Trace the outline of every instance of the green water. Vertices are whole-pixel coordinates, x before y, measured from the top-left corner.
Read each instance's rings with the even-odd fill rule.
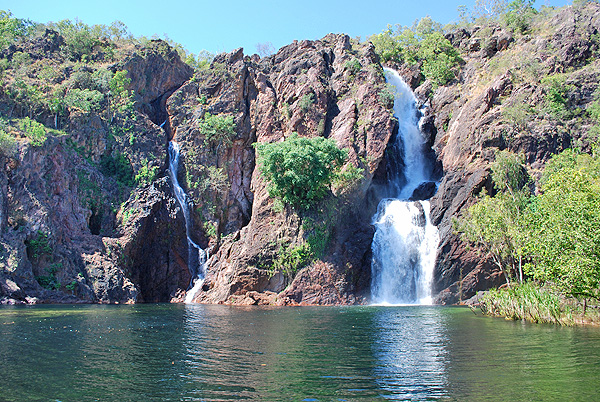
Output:
[[[126,306],[45,306],[0,308],[0,401],[224,401],[228,400],[285,401],[379,401],[392,400],[429,401],[600,401],[600,328],[564,328],[478,317],[467,309],[432,307],[394,307],[238,308],[222,306],[192,306],[163,304]]]

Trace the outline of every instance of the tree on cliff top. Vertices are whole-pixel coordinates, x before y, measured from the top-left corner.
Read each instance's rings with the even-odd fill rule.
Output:
[[[321,137],[311,138],[303,138],[295,134],[281,142],[266,144],[256,144],[261,173],[269,182],[269,192],[271,196],[278,197],[287,203],[302,209],[307,209],[322,199],[328,193],[331,185],[340,174],[340,170],[347,158],[347,151],[338,148],[335,141]]]

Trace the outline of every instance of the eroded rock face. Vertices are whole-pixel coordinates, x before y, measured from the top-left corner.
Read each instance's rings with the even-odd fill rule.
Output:
[[[379,94],[385,84],[381,68],[371,45],[353,45],[346,35],[329,35],[321,40],[295,42],[267,59],[245,58],[240,50],[216,58],[209,72],[198,76],[173,94],[167,103],[174,138],[182,147],[187,173],[205,181],[207,169],[220,169],[227,178],[227,191],[215,197],[201,191],[204,186],[191,183],[187,189],[205,222],[212,222],[219,233],[226,237],[220,242],[204,228],[204,236],[210,239],[212,254],[204,290],[197,296],[197,301],[213,303],[260,303],[271,298],[255,295],[281,292],[277,303],[331,304],[354,303],[362,299],[355,296],[368,288],[370,240],[373,232],[369,222],[370,217],[361,207],[366,203],[365,194],[396,125],[389,112],[390,105],[382,104]],[[323,258],[317,260],[298,273],[290,284],[291,277],[271,268],[283,251],[305,243],[309,235],[306,223],[309,216],[290,207],[279,208],[268,194],[267,185],[256,167],[253,143],[274,142],[290,137],[294,132],[306,137],[323,136],[336,140],[338,146],[348,151],[348,162],[364,168],[364,178],[352,195],[331,195],[324,201],[335,208],[328,225],[333,234]],[[236,131],[226,144],[207,140],[201,129],[201,122],[206,113],[222,116],[234,116]]]
[[[188,285],[190,279],[185,261],[177,256],[186,254],[187,247],[182,217],[165,176],[167,135],[143,111],[145,98],[159,97],[179,86],[191,76],[190,69],[177,58],[168,46],[162,54],[155,43],[145,48],[134,50],[125,66],[132,69],[133,88],[140,97],[138,104],[140,110],[133,111],[132,124],[127,135],[111,134],[107,122],[97,114],[73,110],[60,122],[68,134],[50,135],[42,146],[34,146],[22,137],[17,136],[14,152],[0,152],[0,302],[9,303],[68,302],[132,303],[139,301],[168,301]],[[33,57],[61,57],[57,50],[63,40],[54,32],[47,32],[42,37],[21,47]],[[134,177],[148,172],[152,170],[155,180],[146,185]],[[142,83],[139,75],[153,74],[152,82]]]
[[[437,132],[434,148],[444,171],[437,193],[431,200],[433,223],[438,226],[441,238],[434,278],[434,292],[439,303],[449,304],[470,298],[478,291],[501,285],[505,280],[501,272],[484,253],[470,247],[453,231],[453,219],[460,218],[466,209],[474,203],[479,193],[484,189],[492,195],[495,191],[490,175],[490,164],[495,158],[495,151],[504,149],[523,154],[530,173],[536,178],[550,156],[578,143],[584,150],[587,146],[586,125],[573,120],[566,122],[545,114],[532,115],[521,121],[509,117],[505,110],[530,107],[544,108],[545,102],[545,88],[539,82],[539,77],[570,68],[575,70],[568,75],[567,83],[574,86],[567,100],[569,107],[585,109],[592,103],[591,87],[597,88],[598,70],[588,57],[590,51],[599,46],[588,38],[600,28],[600,6],[588,4],[584,10],[568,6],[552,18],[556,31],[535,38],[523,37],[516,39],[499,28],[486,29],[491,35],[484,48],[481,41],[483,30],[477,27],[469,31],[461,29],[446,36],[453,44],[462,50],[465,62],[457,81],[432,93],[430,115],[435,116],[434,123]],[[527,69],[513,64],[518,62],[522,65],[537,63],[537,77],[530,76]],[[492,67],[501,63],[511,65],[507,72]],[[415,91],[422,96],[428,93],[427,83]],[[486,75],[480,71],[493,71]]]

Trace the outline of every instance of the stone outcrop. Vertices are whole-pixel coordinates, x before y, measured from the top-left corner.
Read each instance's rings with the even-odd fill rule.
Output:
[[[249,301],[245,294],[281,293],[277,303],[337,304],[357,302],[364,299],[355,297],[368,289],[368,279],[356,280],[364,274],[372,233],[369,217],[361,208],[366,202],[366,190],[381,160],[395,126],[387,105],[382,103],[379,95],[385,84],[380,66],[371,45],[355,45],[346,35],[329,35],[321,40],[296,42],[263,60],[243,56],[242,49],[216,57],[209,72],[201,74],[173,94],[167,104],[174,139],[182,146],[187,174],[197,178],[207,178],[207,169],[221,169],[227,177],[227,191],[217,197],[211,197],[201,191],[205,186],[192,184],[188,189],[205,222],[213,223],[224,240],[215,239],[204,229],[204,236],[211,239],[212,256],[209,263],[207,280],[197,301],[215,303]],[[267,187],[256,166],[253,143],[276,142],[289,137],[294,133],[307,137],[322,136],[334,139],[340,148],[348,150],[348,163],[364,168],[364,178],[353,195],[331,194],[323,205],[354,204],[339,211],[327,222],[323,222],[318,212],[310,217],[289,207],[278,209],[269,195]],[[271,268],[283,250],[304,244],[308,236],[307,219],[314,219],[333,233],[326,255],[303,269],[293,278]],[[199,126],[206,113],[234,117],[236,131],[228,146],[207,141]]]
[[[600,48],[598,42],[589,39],[600,30],[600,7],[596,4],[589,4],[584,8],[566,7],[554,16],[550,22],[555,31],[516,38],[502,29],[476,27],[470,30],[461,30],[448,34],[447,38],[462,51],[465,63],[457,80],[431,94],[429,114],[434,117],[436,135],[434,149],[443,166],[444,172],[438,191],[431,201],[433,223],[438,226],[441,238],[436,266],[434,288],[438,303],[448,304],[468,299],[479,291],[503,284],[506,279],[484,254],[464,243],[453,230],[453,219],[459,218],[484,188],[490,195],[496,191],[490,177],[490,164],[495,158],[496,150],[508,149],[524,155],[530,174],[535,178],[552,155],[577,144],[585,150],[587,146],[587,126],[575,117],[579,112],[566,118],[557,118],[543,112],[546,88],[539,78],[569,69],[574,70],[567,74],[565,85],[572,85],[568,92],[567,107],[573,110],[583,110],[591,104],[600,76],[598,63],[589,56]],[[526,109],[537,107],[537,114],[530,113],[523,121],[517,121],[506,112],[516,108]],[[422,94],[426,93],[427,84],[415,90]]]

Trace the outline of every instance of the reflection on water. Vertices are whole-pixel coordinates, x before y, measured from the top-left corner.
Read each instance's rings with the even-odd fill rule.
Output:
[[[469,310],[433,307],[237,308],[222,306],[184,305],[138,305],[134,306],[42,306],[0,309],[0,401],[222,401],[226,400],[285,401],[381,401],[389,400],[432,401],[533,401],[600,400],[600,330],[596,328],[565,328],[517,323],[474,316]]]
[[[445,364],[447,357],[445,331],[445,316],[440,308],[428,307],[406,307],[402,309],[392,308],[382,308],[377,310],[374,315],[374,320],[377,330],[373,345],[373,353],[377,363],[375,371],[378,384],[391,395],[387,398],[397,400],[413,400],[436,399],[447,395],[447,384],[445,372]]]

